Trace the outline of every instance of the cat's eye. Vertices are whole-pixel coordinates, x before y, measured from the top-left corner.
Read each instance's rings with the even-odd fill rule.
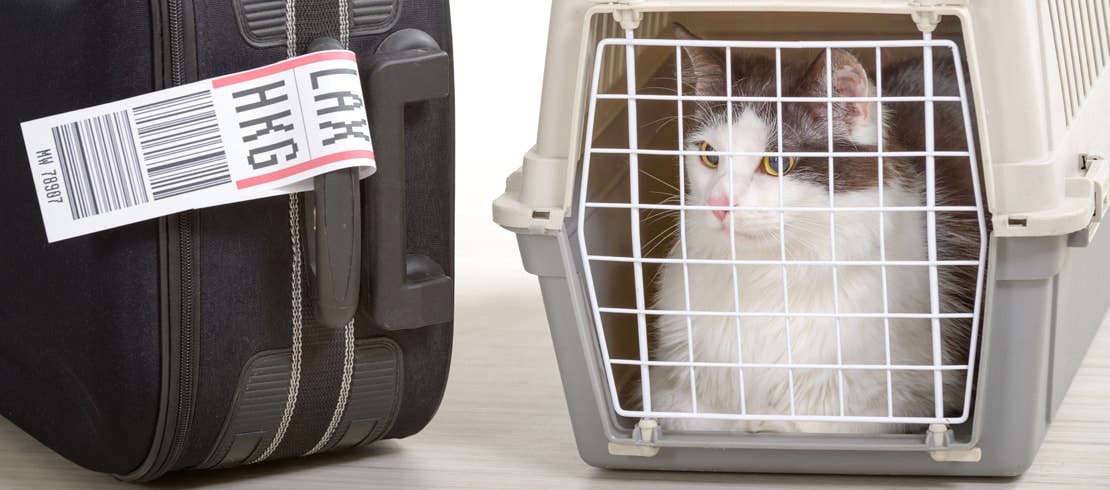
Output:
[[[782,157],[778,156],[764,156],[761,161],[764,172],[771,176],[775,176],[784,175],[792,171],[796,164],[796,159],[791,156]]]
[[[719,163],[719,155],[703,155],[700,156],[701,162],[706,166],[712,169],[718,168]],[[705,152],[712,152],[716,151],[712,145],[705,141],[700,144],[700,151]]]

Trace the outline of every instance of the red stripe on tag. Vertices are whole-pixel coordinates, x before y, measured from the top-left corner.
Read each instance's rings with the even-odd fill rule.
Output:
[[[279,170],[265,174],[259,175],[236,181],[236,185],[238,189],[244,189],[272,182],[339,161],[363,158],[374,160],[375,157],[373,151],[359,150],[352,150],[327,155]]]
[[[220,88],[264,77],[313,63],[332,60],[343,60],[356,61],[355,53],[348,51],[326,51],[289,59],[285,61],[235,74],[213,79],[212,84],[213,88]]]

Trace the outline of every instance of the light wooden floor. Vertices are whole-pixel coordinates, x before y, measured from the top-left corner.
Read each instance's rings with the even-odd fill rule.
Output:
[[[165,488],[191,488],[210,485],[216,488],[435,488],[458,487],[489,488],[669,488],[681,483],[702,488],[721,486],[852,488],[1003,486],[1027,488],[1069,486],[1110,488],[1110,329],[1105,329],[1096,340],[1031,471],[1017,480],[960,480],[708,474],[614,472],[591,468],[577,458],[538,289],[532,277],[519,273],[497,290],[466,288],[466,281],[461,281],[457,309],[457,342],[449,389],[438,416],[424,432],[408,440],[384,443],[355,453],[234,470],[174,476],[156,485]],[[5,421],[0,421],[0,488],[103,488],[123,486],[109,477],[85,471],[55,455]]]

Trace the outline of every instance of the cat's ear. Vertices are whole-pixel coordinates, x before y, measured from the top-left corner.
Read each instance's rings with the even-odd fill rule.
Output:
[[[694,87],[695,95],[702,96],[720,96],[725,95],[725,70],[724,49],[695,46],[683,46],[683,80],[686,85]],[[681,24],[674,22],[673,26],[675,40],[701,40]]]
[[[835,97],[867,97],[872,95],[873,87],[865,69],[856,57],[849,52],[841,49],[832,49],[827,53],[823,51],[811,63],[801,81],[801,91],[808,96],[824,97],[828,95],[827,75],[831,72],[827,68],[827,63],[831,58],[832,92]],[[873,102],[848,101],[835,103],[833,116],[836,121],[851,129],[868,122],[875,116]],[[826,104],[811,104],[810,116],[822,120],[826,118],[825,110]]]

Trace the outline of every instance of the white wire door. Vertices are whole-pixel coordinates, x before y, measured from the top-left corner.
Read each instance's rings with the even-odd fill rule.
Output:
[[[956,44],[942,39],[854,42],[771,42],[635,39],[629,30],[625,39],[604,39],[597,47],[590,97],[579,204],[578,228],[584,275],[614,407],[619,415],[638,418],[919,424],[964,422],[969,419],[987,238],[967,91],[962,68],[954,69],[958,93],[934,94],[934,55],[942,54],[962,66]],[[724,74],[733,75],[736,53],[758,53],[774,64],[769,76],[771,93],[739,93],[730,79],[723,94],[704,95],[689,87],[688,48],[714,49],[723,54]],[[844,103],[867,103],[881,120],[875,143],[847,149],[834,144],[834,116]],[[922,59],[920,95],[882,95],[884,54],[893,49],[912,50]],[[834,88],[833,58],[841,49],[873,57],[874,95],[842,96]],[[792,104],[825,107],[827,146],[803,150],[783,146]],[[783,68],[799,51],[824,53],[827,70],[823,95],[793,96]],[[787,166],[804,159],[828,173],[820,204],[792,204]],[[921,108],[923,134],[908,139],[921,140],[923,148],[892,148],[881,119],[912,103]],[[761,162],[754,170],[776,177],[778,203],[746,204],[735,197],[736,173],[753,171],[740,162]],[[674,71],[665,80],[669,91],[640,93],[638,58],[648,49],[673,51]],[[671,104],[677,145],[643,144],[644,124],[637,112],[648,104]],[[689,202],[694,183],[686,163],[696,158],[704,162],[725,185],[727,200]],[[945,205],[944,185],[938,185],[938,166],[955,162],[968,172],[974,195],[963,205]],[[698,255],[692,222],[709,220],[711,214],[720,218],[731,249],[723,255]],[[690,140],[691,107],[715,107],[728,136],[711,145]],[[948,150],[948,141],[936,141],[934,116],[939,104],[954,104],[962,116],[962,150]],[[671,161],[673,195],[661,201],[643,199],[645,180],[661,180],[641,167],[645,158]],[[779,237],[776,253],[751,253],[740,212],[775,222],[768,233]],[[733,140],[746,134],[734,126],[750,123],[740,108],[759,104],[769,125],[766,148],[745,147]],[[859,178],[850,167],[869,160],[878,176],[871,193],[878,201],[862,203],[835,189]],[[938,224],[953,215],[977,225],[967,238],[968,256],[955,258],[944,248],[954,237],[938,234]],[[662,212],[673,219],[665,256],[648,252],[642,233],[648,220]],[[828,245],[817,254],[793,254],[792,229],[819,221]],[[905,225],[914,215],[922,224],[918,254],[891,254],[904,244],[892,244],[889,227]],[[612,281],[594,281],[601,267],[616,264],[629,268],[628,301],[610,303]],[[606,110],[615,106],[627,117],[606,124],[628,127],[621,146],[594,144]],[[877,235],[858,238],[868,245],[855,248],[844,234],[845,224],[865,216],[873,221]],[[708,293],[690,290],[702,281],[698,271],[725,277],[725,286],[712,292],[722,301],[701,301]],[[886,399],[871,410],[852,410],[860,383]],[[963,268],[965,301],[947,301],[955,292],[945,290],[949,268]],[[724,338],[731,359],[699,358],[698,351],[713,351],[702,339]],[[807,335],[831,339],[823,357],[799,351]],[[627,166],[616,192],[597,180],[608,172],[602,166]],[[891,162],[919,161],[919,177],[896,176]],[[679,307],[658,308],[661,287],[680,292]],[[623,64],[622,90],[607,92],[614,62]],[[912,327],[921,331],[919,347],[891,341]],[[613,345],[614,331],[624,329],[635,345],[623,353]],[[962,322],[967,337],[942,337],[943,322]],[[922,188],[895,196],[890,181],[914,181]],[[828,391],[817,396],[800,380],[822,378]],[[781,391],[785,400],[776,408],[766,406],[764,391]],[[626,230],[627,253],[603,244]],[[621,396],[630,386],[614,371],[633,372],[635,396]],[[612,226],[587,223],[607,212],[617,213]],[[747,284],[758,275],[776,286],[753,290]],[[667,391],[688,390],[687,402],[675,404]],[[872,328],[871,341],[850,338],[849,332]],[[656,343],[661,335],[672,344],[663,356]],[[818,410],[805,402],[816,396],[825,397]],[[899,410],[914,403],[928,403],[926,410]],[[898,301],[923,305],[917,310],[896,307]],[[685,330],[685,346],[679,347],[674,332]],[[815,294],[832,300],[824,303],[806,300]],[[768,348],[767,339],[782,339],[780,346]],[[799,276],[823,279],[792,284]],[[914,290],[917,298],[893,299]],[[722,336],[722,328],[735,328],[735,335]],[[660,325],[671,325],[670,334],[660,331]],[[705,393],[723,385],[722,394]],[[603,198],[596,188],[610,189]]]

